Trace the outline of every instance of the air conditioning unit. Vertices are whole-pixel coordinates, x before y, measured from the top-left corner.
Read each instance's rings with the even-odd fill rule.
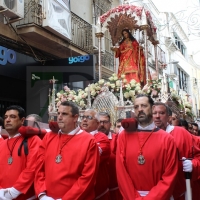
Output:
[[[0,13],[1,13],[7,17],[10,19],[8,20],[13,20],[19,18],[24,18],[24,0],[0,0]]]
[[[97,53],[99,48],[99,44],[98,39],[95,34],[96,32],[97,34],[97,26],[93,25],[92,26],[92,33],[93,43],[93,47],[94,53]],[[105,39],[103,36],[101,39],[101,52],[104,53],[105,53]]]
[[[69,1],[65,0],[44,0],[43,2],[43,6],[45,11],[45,15],[43,21],[43,27],[47,29],[53,33],[65,39],[71,40],[72,39],[71,30],[71,12],[69,8]]]

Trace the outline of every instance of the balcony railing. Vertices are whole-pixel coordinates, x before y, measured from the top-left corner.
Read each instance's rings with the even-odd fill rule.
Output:
[[[109,51],[105,50],[105,54],[102,54],[101,58],[102,60],[101,61],[102,65],[111,70],[114,71],[114,60],[113,53],[111,52],[107,52]]]
[[[72,12],[71,13],[71,18],[72,38],[72,42],[71,40],[72,45],[73,45],[86,52],[90,54],[93,54],[93,50],[92,31],[92,25],[88,23],[78,16]],[[39,26],[42,26],[43,20],[42,10],[42,6],[37,2],[33,0],[25,0],[25,18],[16,23],[17,26],[32,24],[35,24]]]
[[[93,54],[93,49],[92,32],[92,25],[88,23],[78,16],[72,12],[71,11],[72,17],[71,23],[72,31],[72,44],[76,46],[86,52],[90,54]]]

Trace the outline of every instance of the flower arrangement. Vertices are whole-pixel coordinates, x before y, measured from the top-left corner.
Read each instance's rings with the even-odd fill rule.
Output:
[[[132,80],[128,83],[126,79],[125,80],[125,75],[122,75],[120,79],[118,78],[116,74],[114,74],[110,77],[109,77],[107,82],[103,79],[99,80],[97,83],[93,83],[89,85],[84,89],[80,89],[76,91],[72,90],[66,86],[61,91],[56,94],[57,98],[55,99],[56,103],[57,108],[58,107],[62,101],[72,101],[76,103],[79,107],[82,110],[86,109],[88,105],[88,97],[90,97],[92,103],[95,98],[102,92],[102,87],[107,86],[110,92],[111,91],[120,101],[120,90],[122,87],[122,97],[125,102],[126,105],[131,104],[134,100],[136,95],[142,93],[144,93],[152,96],[153,97],[157,97],[161,92],[162,84],[162,80],[158,78],[157,74],[153,72],[152,77],[152,79],[147,81],[147,83],[141,91],[141,85],[134,80],[135,79]],[[170,90],[170,95],[172,99],[176,103],[180,110],[184,111],[184,114],[192,118],[194,117],[194,115],[192,109],[192,102],[188,99],[188,95],[182,95],[182,99],[181,96],[173,89]]]
[[[72,101],[76,103],[81,109],[86,109],[88,102],[89,95],[92,102],[97,96],[97,95],[101,93],[101,89],[105,86],[107,86],[110,92],[111,91],[119,100],[120,96],[120,87],[122,87],[123,100],[126,101],[134,101],[134,97],[138,94],[143,92],[142,91],[139,82],[138,84],[135,80],[131,80],[129,84],[125,78],[125,75],[122,75],[120,80],[115,73],[108,80],[110,81],[106,81],[103,79],[99,80],[97,83],[93,83],[89,85],[84,89],[80,89],[75,92],[74,90],[70,90],[66,85],[64,89],[57,93],[57,99],[56,97],[57,107],[58,107],[62,101]]]
[[[171,93],[171,97],[174,102],[176,102],[176,103],[180,110],[183,110],[185,115],[190,116],[188,117],[193,118],[195,116],[192,110],[192,101],[188,100],[188,95],[183,95],[181,96],[173,89],[170,90]]]
[[[158,97],[159,93],[161,93],[162,85],[162,79],[159,79],[157,75],[157,73],[153,73],[151,77],[153,78],[148,80],[147,79],[147,83],[142,90],[145,93],[153,97]]]
[[[110,91],[114,93],[119,99],[120,97],[120,88],[122,84],[122,91],[124,100],[129,101],[134,101],[134,98],[136,94],[142,93],[141,87],[139,83],[137,83],[133,78],[128,84],[127,81],[125,78],[125,75],[121,75],[121,79],[118,79],[117,75],[115,74],[113,74],[109,79],[110,82],[106,82],[105,85],[106,86],[108,86]]]
[[[65,90],[62,90],[56,94],[57,98],[56,99],[57,104],[55,105],[58,107],[62,101],[71,101],[76,102],[76,96],[77,98],[76,93],[74,90],[70,90],[66,85],[63,89]]]
[[[75,101],[79,107],[83,109],[84,108],[86,107],[87,103],[87,99],[88,95],[87,91],[85,91],[81,89],[80,88],[77,92],[75,99]]]
[[[174,102],[176,102],[177,105],[180,105],[181,103],[181,98],[178,94],[177,91],[172,88],[170,88],[170,92],[171,98]]]

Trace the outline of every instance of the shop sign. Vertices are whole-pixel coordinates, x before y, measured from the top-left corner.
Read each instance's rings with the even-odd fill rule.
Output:
[[[7,63],[14,64],[16,61],[16,53],[15,51],[2,46],[0,46],[0,65],[6,65]]]
[[[82,55],[84,56],[70,57],[68,58],[69,64],[78,63],[82,63],[90,59],[90,55]]]

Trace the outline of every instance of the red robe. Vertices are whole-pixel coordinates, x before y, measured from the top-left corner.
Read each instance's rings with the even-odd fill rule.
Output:
[[[139,83],[140,81],[138,74],[138,70],[139,50],[139,45],[137,41],[136,40],[126,43],[125,41],[122,43],[121,43],[119,48],[115,56],[116,58],[120,57],[119,58],[118,77],[121,78],[122,73],[123,74],[125,75],[128,82],[133,79],[137,82]]]
[[[194,157],[192,161],[193,166],[192,177],[192,181],[193,181],[197,180],[197,176],[198,172],[200,150],[194,145],[194,142],[191,134],[185,129],[181,127],[177,126],[171,126],[173,130],[170,131],[170,133],[174,138],[178,151],[179,159],[181,159],[183,157],[190,158]],[[177,182],[174,191],[173,196],[175,200],[180,200],[185,199],[184,196],[184,194],[186,190],[185,175],[183,171],[183,168],[182,161],[179,161],[179,165],[178,176]]]
[[[132,133],[128,133],[124,131],[119,134],[117,150],[116,159],[117,176],[118,180],[119,187],[124,200],[169,200],[172,194],[175,185],[178,168],[178,163],[176,147],[174,141],[173,137],[162,130],[155,129],[154,131],[145,144],[142,149],[143,155],[146,161],[143,165],[138,164],[138,158],[140,147],[146,140],[150,133],[150,131],[143,131]],[[139,191],[148,191],[145,197],[140,196]]]
[[[0,153],[1,151],[0,158],[1,171],[0,176],[0,188],[8,188],[13,187],[17,190],[24,194],[22,194],[17,197],[16,200],[24,200],[34,196],[35,194],[33,184],[33,182],[35,174],[35,163],[39,146],[41,142],[40,138],[37,136],[30,137],[27,141],[28,145],[28,151],[29,151],[28,155],[24,155],[24,146],[22,146],[21,152],[21,156],[18,156],[18,149],[22,142],[24,138],[22,136],[18,136],[10,139],[3,140],[0,145]],[[14,147],[12,155],[13,159],[13,163],[9,165],[8,163],[8,159],[10,156],[10,152],[7,145],[7,141],[10,148],[12,151],[12,146],[14,142],[18,137],[20,137],[15,146]]]
[[[110,143],[111,153],[109,161],[109,165],[108,169],[109,175],[109,186],[110,196],[110,200],[121,200],[123,199],[121,194],[119,190],[117,178],[116,169],[116,150],[115,152],[116,147],[116,143],[118,136],[118,134],[112,134],[111,132],[111,137],[109,139]]]
[[[133,79],[137,82],[142,84],[144,86],[146,83],[146,74],[145,59],[143,51],[144,50],[139,47],[139,43],[136,40],[126,43],[126,41],[120,44],[120,46],[116,53],[115,57],[117,58],[119,57],[118,77],[121,78],[121,75],[124,74],[128,82],[129,82]]]
[[[96,181],[95,190],[95,199],[102,200],[109,200],[109,181],[108,168],[108,164],[110,156],[110,143],[107,137],[104,133],[100,132],[97,132],[94,136],[96,142],[98,146],[100,154],[100,159],[99,168]]]
[[[56,133],[50,132],[46,134],[39,149],[37,161],[35,183],[35,190],[37,195],[45,191],[47,195],[55,199],[70,200],[93,200],[95,196],[94,192],[94,188],[99,161],[99,151],[95,140],[93,136],[83,130],[82,132],[74,136],[74,135],[61,134],[60,136]],[[56,157],[59,153],[60,146],[66,142],[70,137],[71,139],[62,149],[61,156],[62,154],[62,160],[59,164],[54,161]]]
[[[195,177],[197,180],[192,181],[191,186],[192,184],[192,200],[199,200],[200,198],[200,163],[197,170]],[[199,149],[200,147],[200,137],[198,136],[192,135],[194,143],[195,143],[195,146],[196,144]]]

